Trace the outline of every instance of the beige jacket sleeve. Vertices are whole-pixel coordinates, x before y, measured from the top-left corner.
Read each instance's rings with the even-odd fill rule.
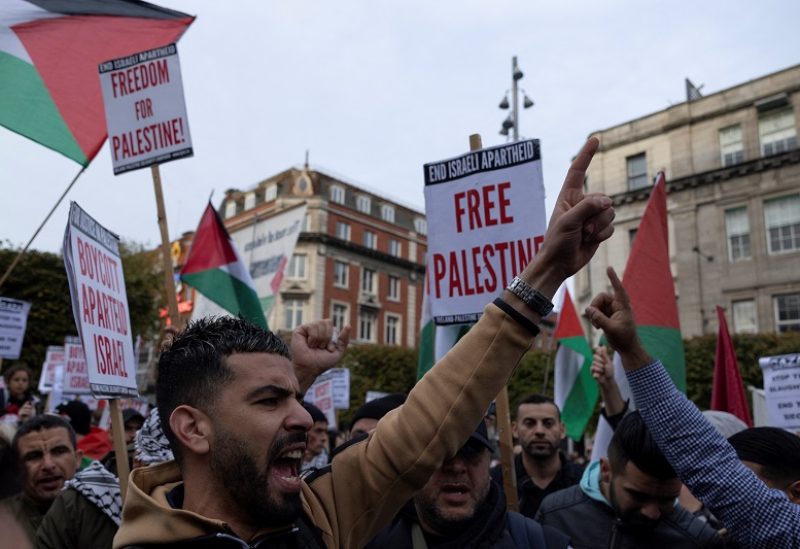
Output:
[[[329,473],[320,475],[303,488],[305,510],[318,526],[328,547],[360,548],[390,521],[408,499],[425,484],[435,469],[447,457],[455,454],[478,425],[490,403],[504,386],[533,340],[528,332],[494,305],[488,305],[479,321],[443,359],[417,383],[403,406],[384,417],[373,434],[364,442],[353,445],[335,457]]]

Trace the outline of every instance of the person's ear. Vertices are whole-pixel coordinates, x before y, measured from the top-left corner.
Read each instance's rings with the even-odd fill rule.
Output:
[[[559,419],[560,429],[560,439],[563,440],[566,438],[566,427],[564,422],[560,420]]]
[[[516,421],[512,421],[511,424],[512,436],[517,439],[519,438],[518,434],[517,423]]]
[[[786,493],[790,500],[795,504],[800,504],[800,480],[798,480],[789,485],[786,490]]]
[[[76,472],[81,469],[80,468],[80,467],[84,454],[83,450],[79,449],[75,449],[76,463]]]
[[[610,483],[611,477],[611,468],[610,464],[606,458],[600,458],[601,481],[605,483]]]
[[[204,455],[208,453],[210,449],[213,432],[211,421],[205,413],[193,407],[186,405],[176,407],[170,416],[169,420],[170,428],[180,443],[183,449],[195,454]]]

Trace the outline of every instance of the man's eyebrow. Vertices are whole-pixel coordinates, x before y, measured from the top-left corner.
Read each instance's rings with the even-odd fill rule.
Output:
[[[268,385],[266,386],[258,387],[250,392],[247,396],[247,400],[253,400],[266,397],[275,398],[282,398],[299,397],[299,393],[289,388],[275,385]]]

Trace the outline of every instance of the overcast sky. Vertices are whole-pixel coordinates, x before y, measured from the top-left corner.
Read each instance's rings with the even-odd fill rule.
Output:
[[[684,78],[689,77],[708,94],[800,62],[800,1],[731,2],[561,1],[387,1],[313,2],[304,0],[236,2],[184,0],[160,0],[160,4],[198,16],[178,45],[195,157],[164,164],[161,169],[171,238],[195,228],[211,191],[218,206],[227,188],[249,189],[263,179],[302,162],[307,148],[312,166],[424,211],[422,164],[466,152],[469,133],[482,133],[484,147],[505,142],[497,132],[506,113],[496,107],[511,82],[511,57],[516,54],[525,76],[520,83],[537,105],[521,114],[521,135],[541,139],[549,212],[570,159],[589,133],[685,101]],[[150,169],[114,177],[107,143],[33,244],[33,248],[59,252],[70,198],[123,238],[155,246],[159,241]],[[72,161],[0,127],[1,240],[23,246],[80,167]]]

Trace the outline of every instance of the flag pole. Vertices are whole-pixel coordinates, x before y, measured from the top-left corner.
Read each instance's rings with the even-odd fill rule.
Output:
[[[518,498],[516,477],[513,462],[514,457],[513,448],[513,440],[511,431],[510,410],[507,387],[505,385],[496,398],[496,426],[499,439],[503,485],[506,500],[507,510],[518,511]],[[470,151],[476,151],[482,149],[482,140],[480,134],[473,134],[469,137]]]
[[[181,326],[174,280],[174,274],[170,249],[170,245],[166,214],[162,189],[160,172],[158,164],[153,164],[151,168],[157,207],[157,217],[160,230],[161,238],[162,265],[164,273],[164,280],[167,297],[169,316],[171,323],[176,329],[180,330]]]
[[[72,180],[51,209],[25,246],[16,256],[4,273],[0,279],[0,288],[1,288],[23,256],[29,248],[34,240],[60,204],[79,178],[87,168],[88,164],[82,167],[81,169]]]
[[[117,469],[117,473],[120,485],[121,498],[124,504],[127,491],[129,474],[128,451],[125,442],[125,428],[118,398],[108,399],[111,417],[113,446],[116,458]]]

